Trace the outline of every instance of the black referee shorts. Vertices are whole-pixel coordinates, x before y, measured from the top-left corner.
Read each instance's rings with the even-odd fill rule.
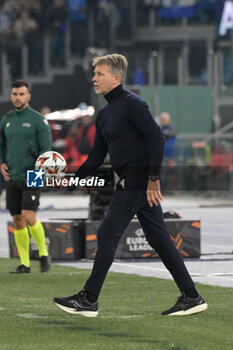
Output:
[[[25,181],[6,181],[6,205],[7,209],[9,209],[11,215],[21,214],[22,209],[23,210],[28,210],[37,211],[39,204],[40,193],[40,189],[36,188],[28,188],[26,185]]]

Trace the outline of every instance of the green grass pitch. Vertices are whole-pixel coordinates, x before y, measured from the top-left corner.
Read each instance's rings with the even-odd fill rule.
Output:
[[[99,301],[99,315],[95,318],[88,318],[68,314],[63,312],[54,305],[52,300],[54,296],[60,297],[74,294],[80,290],[91,271],[53,265],[51,271],[45,274],[39,273],[39,267],[36,261],[32,261],[32,273],[27,275],[12,275],[8,272],[18,264],[17,259],[0,259],[0,350],[117,350],[134,350],[141,349],[148,350],[152,349],[165,350],[233,350],[233,317],[232,288],[215,287],[198,284],[198,289],[204,296],[209,306],[208,311],[195,315],[183,317],[161,316],[161,311],[173,305],[179,293],[173,281],[127,274],[108,273]]]

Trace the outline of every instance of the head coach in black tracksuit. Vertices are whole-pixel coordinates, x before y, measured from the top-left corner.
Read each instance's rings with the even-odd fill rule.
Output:
[[[161,206],[162,196],[160,190],[159,174],[162,161],[165,141],[159,126],[155,122],[147,105],[142,99],[133,93],[123,88],[122,83],[125,77],[127,68],[127,61],[124,56],[115,54],[94,58],[93,65],[95,67],[93,81],[96,94],[103,94],[108,103],[98,114],[96,120],[96,133],[94,145],[87,159],[75,174],[81,179],[95,172],[101,165],[109,151],[111,166],[121,179],[115,191],[107,213],[97,232],[98,242],[98,247],[92,272],[82,291],[72,296],[63,298],[54,298],[54,302],[63,310],[70,313],[93,317],[98,314],[98,297],[108,271],[112,263],[119,240],[125,229],[136,214],[149,243],[159,255],[164,264],[171,274],[182,294],[172,308],[162,313],[166,315],[185,315],[199,312],[206,309],[207,305],[201,295],[199,295],[179,253],[169,236],[164,221]]]

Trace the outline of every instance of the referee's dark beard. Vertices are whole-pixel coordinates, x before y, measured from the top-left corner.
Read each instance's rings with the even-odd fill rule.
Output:
[[[13,105],[16,111],[20,111],[24,109],[25,109],[26,105],[27,104],[21,104],[20,106],[16,106],[14,103]]]

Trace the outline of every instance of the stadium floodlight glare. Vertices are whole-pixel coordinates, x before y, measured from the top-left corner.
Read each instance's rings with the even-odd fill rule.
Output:
[[[63,110],[52,112],[45,115],[45,118],[49,121],[57,120],[61,121],[74,120],[78,119],[84,116],[93,116],[95,112],[95,108],[92,106],[86,106],[86,108],[84,109],[77,108],[73,109]]]

